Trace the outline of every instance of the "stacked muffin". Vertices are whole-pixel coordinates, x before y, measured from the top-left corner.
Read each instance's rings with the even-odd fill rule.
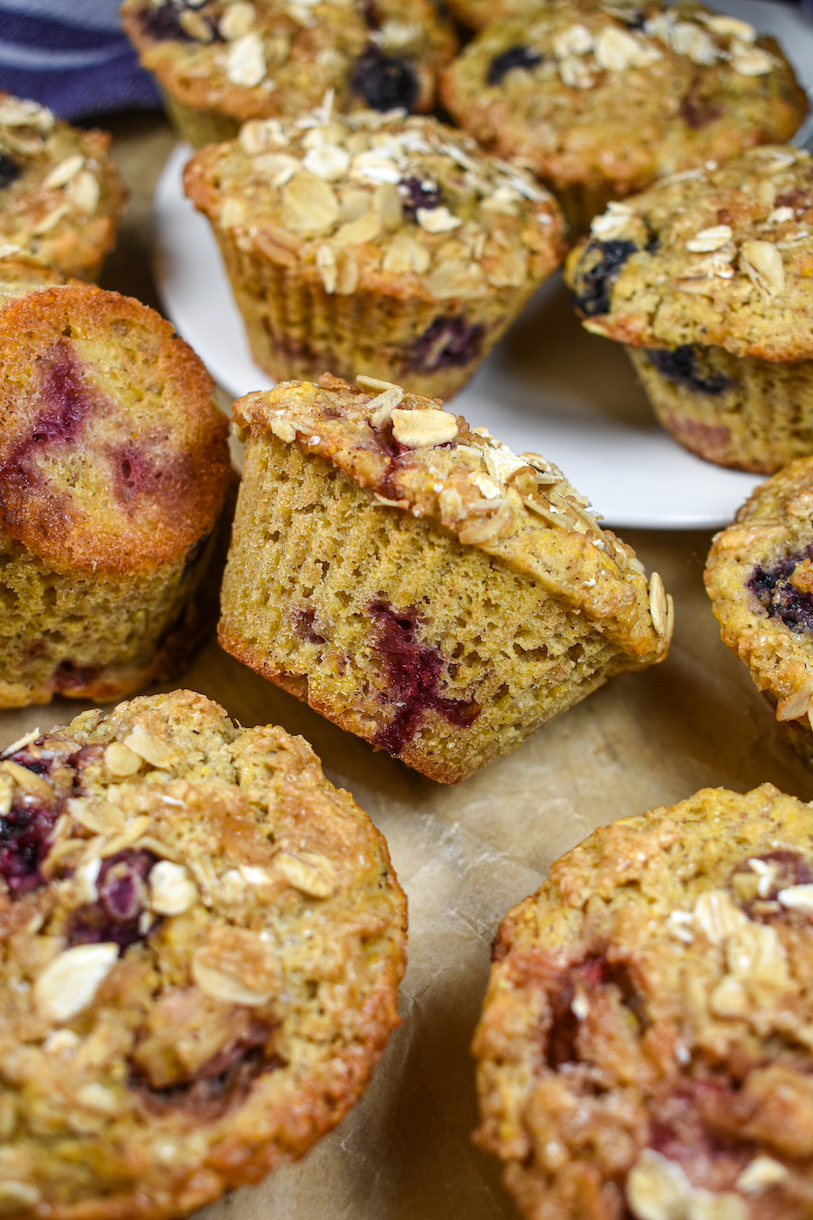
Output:
[[[689,0],[668,6],[652,0],[641,5],[554,0],[549,4],[529,7],[527,18],[497,20],[486,26],[443,74],[440,89],[443,102],[458,123],[489,148],[526,163],[556,195],[577,233],[612,199],[621,199],[666,174],[728,158],[756,144],[789,140],[806,112],[806,97],[774,39],[760,38],[750,24],[722,15]]]
[[[376,0],[375,5],[356,0],[305,0],[301,3],[278,0],[201,0],[195,4],[177,0],[126,0],[121,11],[125,28],[145,67],[155,74],[180,135],[194,146],[237,136],[240,124],[248,119],[298,115],[317,105],[330,90],[340,111],[364,106],[383,111],[398,108],[422,113],[433,109],[436,75],[455,53],[457,42],[452,28],[429,0]]]
[[[184,178],[186,192],[213,223],[256,361],[276,378],[363,374],[402,382],[415,392],[448,398],[467,381],[540,283],[557,267],[565,249],[557,204],[527,174],[482,155],[472,141],[431,119],[363,111],[342,118],[315,111],[299,120],[258,122],[245,125],[238,140],[202,149],[188,164]]]

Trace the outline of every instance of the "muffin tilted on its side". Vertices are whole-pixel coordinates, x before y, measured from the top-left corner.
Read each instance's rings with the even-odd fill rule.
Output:
[[[222,595],[221,643],[226,650],[336,723],[436,780],[453,784],[522,741],[535,727],[575,703],[618,671],[643,668],[665,657],[672,628],[672,604],[656,574],[649,583],[633,551],[599,526],[561,472],[536,454],[516,456],[489,433],[440,408],[436,400],[407,394],[399,387],[361,377],[356,387],[325,375],[319,383],[283,383],[270,393],[249,395],[235,403],[235,419],[248,430],[246,459]]]
[[[330,785],[308,743],[274,726],[239,729],[217,704],[187,690],[82,713],[71,724],[15,743],[0,756],[0,901],[5,929],[0,995],[0,1054],[3,1066],[2,1212],[25,1220],[175,1220],[301,1156],[356,1104],[398,1018],[395,1001],[405,962],[406,900],[395,878],[383,838],[348,794]]]
[[[709,159],[725,160],[755,145],[791,139],[807,111],[806,96],[775,39],[758,37],[755,27],[689,0],[664,5],[658,0],[617,4],[612,0],[550,0],[515,20],[498,20],[486,26],[441,75],[441,99],[456,121],[488,148],[530,167],[557,197],[575,234],[585,231],[591,218],[609,203],[641,190],[662,176],[705,164]]]
[[[167,680],[179,672],[203,629],[195,599],[209,561],[230,475],[226,420],[214,406],[212,379],[194,353],[156,312],[134,300],[87,284],[5,287],[0,298],[0,708],[47,702],[57,693],[106,701],[133,693],[153,680]]]
[[[474,1040],[481,1118],[476,1142],[505,1162],[504,1181],[527,1220],[809,1220],[813,1174],[810,1123],[813,1007],[810,974],[813,945],[813,808],[767,784],[744,795],[722,789],[703,789],[688,800],[600,828],[553,865],[549,881],[509,913],[498,932],[485,1006]]]
[[[593,221],[591,235],[567,258],[566,277],[586,329],[624,344],[660,422],[684,446],[712,463],[771,474],[793,459],[813,453],[813,331],[809,320],[813,305],[813,159],[807,152],[784,146],[753,149],[728,162],[664,179],[639,195],[613,205]]]
[[[127,194],[109,152],[112,137],[104,131],[74,127],[56,119],[51,111],[37,103],[0,92],[0,280],[5,280],[4,263],[18,256],[32,259],[35,280],[38,267],[51,268],[63,278],[97,279],[105,256],[114,246]]]
[[[715,536],[707,561],[704,579],[723,641],[749,668],[754,682],[774,706],[777,720],[785,724],[793,744],[808,761],[813,762],[813,522],[813,457],[793,462],[762,484],[738,512],[735,522]]]
[[[246,123],[238,140],[200,150],[185,168],[185,191],[212,223],[256,362],[276,378],[318,378],[325,370],[349,378],[359,373],[398,382],[416,393],[448,399],[467,382],[537,288],[557,268],[565,253],[561,214],[552,197],[527,174],[483,154],[471,139],[429,118],[363,111],[338,118],[321,109],[296,120]]]

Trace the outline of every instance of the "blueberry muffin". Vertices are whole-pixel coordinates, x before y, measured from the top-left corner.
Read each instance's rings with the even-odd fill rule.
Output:
[[[667,6],[655,0],[638,5],[560,0],[523,19],[492,21],[461,53],[441,77],[440,96],[455,120],[488,148],[517,159],[533,169],[558,198],[575,232],[581,232],[605,205],[647,187],[654,179],[714,160],[723,161],[751,146],[790,139],[808,108],[805,95],[775,40],[759,37],[752,26],[688,0]]]
[[[428,117],[362,111],[339,118],[317,111],[295,121],[261,121],[245,124],[238,140],[202,149],[190,161],[183,176],[187,194],[212,223],[256,362],[275,378],[317,378],[326,370],[345,377],[361,374],[397,381],[416,393],[448,398],[465,384],[541,282],[557,268],[565,252],[560,212],[552,197],[527,174],[481,153],[472,140]]]
[[[813,550],[813,458],[798,459],[763,483],[738,513],[735,522],[715,536],[706,564],[705,583],[724,643],[749,667],[753,681],[769,700],[778,720],[785,724],[795,747],[813,762]]]
[[[55,119],[51,111],[35,103],[0,92],[0,278],[4,261],[18,254],[58,273],[64,278],[97,279],[105,256],[115,243],[126,194],[109,153],[111,138],[105,131],[80,129]]]
[[[249,395],[235,403],[235,420],[248,430],[247,452],[222,594],[220,642],[227,651],[334,722],[435,780],[453,784],[521,742],[534,728],[583,698],[616,672],[643,668],[666,657],[672,626],[672,605],[657,574],[648,581],[632,549],[601,528],[559,470],[536,454],[517,456],[482,429],[395,385],[361,377],[355,387],[326,375],[319,383],[283,383],[270,393]]]
[[[179,135],[195,147],[236,137],[241,123],[250,119],[297,115],[316,106],[330,91],[339,110],[364,107],[425,112],[433,108],[437,73],[452,57],[458,45],[452,26],[428,0],[237,0],[125,0],[122,10],[123,23],[144,67],[155,75]]]
[[[767,784],[745,795],[709,788],[671,808],[661,808],[602,827],[554,864],[548,882],[509,913],[498,932],[484,1011],[474,1039],[481,1118],[476,1140],[505,1163],[504,1180],[524,1217],[533,1220],[810,1220],[813,1189],[813,1118],[811,1110],[813,999],[813,808]]]
[[[1,1210],[22,1220],[172,1220],[302,1155],[361,1095],[391,1031],[397,1024],[396,989],[404,968],[406,905],[382,838],[348,793],[332,788],[307,742],[273,726],[241,729],[215,703],[186,690],[83,713],[69,725],[14,743],[0,760],[0,906],[4,929],[0,1015]]]
[[[163,318],[134,300],[88,285],[0,285],[0,708],[48,702],[55,693],[108,701],[178,673],[204,628],[196,596],[209,564],[230,474],[226,420],[213,405],[213,382],[200,361]]]
[[[813,160],[808,153],[787,146],[752,149],[731,161],[663,180],[637,196],[614,205],[594,220],[590,237],[570,254],[565,272],[577,310],[589,331],[623,342],[661,424],[689,450],[717,464],[768,473],[813,450],[813,337],[807,319],[813,304]]]

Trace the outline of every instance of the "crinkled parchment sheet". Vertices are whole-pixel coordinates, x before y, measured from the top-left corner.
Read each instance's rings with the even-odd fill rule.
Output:
[[[198,1213],[196,1220],[491,1220],[517,1214],[500,1185],[498,1165],[472,1146],[469,1135],[476,1123],[474,1072],[469,1047],[486,983],[492,937],[507,908],[538,887],[553,860],[600,824],[685,798],[703,785],[726,786],[742,792],[766,780],[806,800],[813,799],[813,777],[791,751],[745,669],[723,646],[702,585],[702,565],[711,537],[705,533],[625,533],[649,570],[659,570],[676,603],[676,632],[669,660],[641,674],[620,676],[529,739],[519,749],[453,789],[434,784],[340,730],[225,655],[210,640],[182,683],[213,698],[245,726],[274,721],[312,742],[331,781],[348,789],[386,836],[396,870],[409,898],[409,964],[401,993],[402,1025],[392,1038],[364,1099],[339,1127],[296,1165],[279,1170],[258,1187],[243,1189]],[[121,247],[105,276],[105,286],[120,287],[127,273],[136,279],[122,288],[151,301],[143,276],[144,200],[170,144],[168,134],[143,120],[120,121],[117,136],[126,176],[140,188]],[[49,707],[0,714],[0,747],[34,727],[65,722],[87,705],[61,699]]]

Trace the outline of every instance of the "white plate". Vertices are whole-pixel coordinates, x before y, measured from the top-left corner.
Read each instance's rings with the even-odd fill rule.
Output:
[[[759,480],[754,476],[715,467],[685,452],[656,425],[624,353],[613,343],[588,335],[576,319],[559,276],[540,291],[467,388],[454,399],[454,409],[475,425],[484,424],[513,449],[537,451],[557,464],[611,526],[665,528],[709,528],[728,523]],[[181,174],[190,149],[180,145],[172,152],[158,184],[154,213],[156,282],[166,312],[180,334],[193,346],[224,390],[235,397],[273,385],[271,378],[254,364],[208,222],[182,195]],[[728,0],[715,7],[752,22],[761,31],[778,37],[806,88],[813,86],[813,26],[794,8],[768,0]]]

